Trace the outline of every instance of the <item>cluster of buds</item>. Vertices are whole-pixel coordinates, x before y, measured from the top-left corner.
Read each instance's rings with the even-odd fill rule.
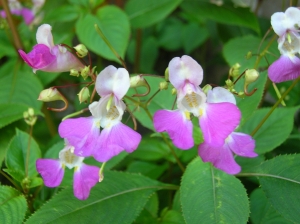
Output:
[[[34,112],[34,109],[32,108],[28,108],[28,110],[24,112],[23,113],[23,117],[25,121],[28,125],[32,126],[36,123],[37,117]]]

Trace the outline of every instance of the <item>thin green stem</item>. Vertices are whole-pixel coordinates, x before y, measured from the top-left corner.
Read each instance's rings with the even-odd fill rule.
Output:
[[[14,181],[13,179],[9,177],[6,173],[1,170],[0,169],[0,174],[1,174],[14,185],[16,189],[18,189],[21,193],[22,190]]]
[[[275,33],[272,38],[269,42],[268,44],[262,52],[263,53],[260,53],[256,60],[254,67],[254,69],[257,69],[260,62],[263,57],[264,57],[265,53],[267,53],[267,51],[273,42],[277,37],[277,36]]]
[[[74,117],[83,113],[89,110],[87,109],[89,108],[85,108],[85,109],[75,112],[64,117],[62,120],[63,121],[68,118]]]
[[[30,154],[31,142],[33,127],[33,125],[30,125],[29,137],[27,147],[26,161],[25,166],[25,176],[28,177],[28,170],[29,164]]]
[[[300,77],[298,77],[287,90],[283,93],[281,97],[273,106],[270,110],[261,121],[256,128],[252,131],[251,136],[254,136],[256,133],[264,123],[269,117],[272,113],[282,101],[293,88],[299,81],[300,79]]]
[[[161,90],[159,89],[146,101],[146,105],[148,105],[151,101]]]

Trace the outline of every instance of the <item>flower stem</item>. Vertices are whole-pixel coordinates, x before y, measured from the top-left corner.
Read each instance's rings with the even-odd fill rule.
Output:
[[[0,174],[1,174],[15,186],[15,188],[19,190],[20,191],[22,191],[22,189],[15,183],[13,179],[9,177],[6,173],[1,170],[0,169]]]
[[[28,169],[29,165],[30,151],[31,142],[33,127],[33,125],[30,125],[29,137],[27,147],[26,159],[25,172],[25,176],[28,177]]]

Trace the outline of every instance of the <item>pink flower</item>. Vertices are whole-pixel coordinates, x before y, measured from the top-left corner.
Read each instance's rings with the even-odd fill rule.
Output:
[[[19,50],[19,54],[28,65],[33,68],[33,71],[40,70],[48,72],[63,72],[68,71],[72,69],[80,70],[84,67],[82,63],[71,53],[64,47],[59,45],[54,45],[53,41],[53,37],[51,31],[51,26],[47,24],[43,24],[38,28],[36,36],[37,42],[38,44],[34,46],[32,51],[27,54],[22,50]]]
[[[232,132],[226,138],[222,145],[216,146],[209,143],[205,141],[199,145],[198,153],[204,162],[211,162],[216,168],[220,169],[229,174],[236,174],[241,171],[241,167],[236,163],[234,159],[233,154],[234,153],[240,156],[247,157],[255,157],[258,155],[254,152],[255,146],[255,142],[251,136],[242,133]],[[221,87],[217,87],[212,90],[208,91],[207,98],[207,102],[212,103],[228,102],[236,105],[236,101],[233,95],[229,91]]]
[[[300,10],[294,7],[290,7],[284,12],[277,12],[273,14],[271,18],[271,22],[274,32],[279,36],[278,41],[278,48],[282,56],[277,60],[269,67],[268,72],[270,79],[274,82],[281,82],[295,79],[300,76],[299,67],[300,69],[300,59],[295,55],[300,53],[300,37],[299,33],[300,21]]]
[[[66,166],[70,169],[74,168],[74,181],[73,186],[74,194],[78,199],[83,200],[87,199],[90,193],[91,188],[96,185],[99,180],[99,168],[97,167],[84,164],[83,161],[84,157],[79,157],[73,154],[74,148],[73,146],[67,144],[59,153],[59,160],[51,159],[38,159],[36,162],[36,166],[37,170],[40,174],[44,180],[44,184],[48,187],[55,187],[59,186],[63,178],[64,174],[64,169]]]
[[[209,143],[216,146],[223,145],[225,139],[236,127],[239,123],[241,114],[236,105],[227,102],[213,103],[207,102],[206,95],[199,86],[201,84],[203,77],[203,72],[202,68],[195,60],[188,56],[182,56],[181,58],[177,57],[172,59],[169,64],[169,77],[170,81],[177,90],[177,104],[178,110],[173,111],[165,110],[160,110],[155,113],[153,118],[156,131],[161,132],[166,131],[169,135],[175,146],[182,149],[190,149],[194,144],[192,136],[192,124],[190,120],[190,114],[191,114],[198,118],[200,127],[203,133],[204,140]]]
[[[113,66],[108,66],[97,76],[96,83],[96,89],[101,98],[99,102],[94,102],[88,106],[93,116],[86,118],[67,119],[60,124],[59,131],[62,138],[67,138],[69,142],[75,146],[74,154],[81,156],[94,156],[94,158],[100,162],[105,162],[114,156],[125,150],[130,153],[136,149],[141,139],[141,135],[122,123],[121,120],[126,106],[121,99],[124,97],[130,86],[130,79],[127,70],[123,68],[118,69]],[[100,128],[102,128],[101,134],[100,132]]]

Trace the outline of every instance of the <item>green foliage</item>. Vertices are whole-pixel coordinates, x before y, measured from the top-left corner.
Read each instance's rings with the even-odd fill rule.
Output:
[[[90,197],[87,200],[81,201],[77,199],[73,196],[73,188],[68,188],[63,190],[59,193],[26,221],[26,224],[35,223],[39,223],[42,219],[44,223],[53,223],[76,222],[80,220],[85,223],[131,223],[136,218],[143,208],[151,195],[156,191],[164,188],[166,185],[142,176],[140,175],[116,172],[106,172],[104,181],[96,185],[91,191]],[[96,214],[95,216],[95,211],[102,211]]]
[[[2,223],[9,224],[22,223],[23,219],[24,219],[27,208],[27,205],[25,197],[18,191],[13,188],[6,186],[0,186],[0,208],[1,206],[0,213],[0,219]]]
[[[180,196],[182,205],[183,215],[186,223],[196,223],[200,220],[205,220],[206,223],[246,223],[249,215],[249,204],[246,190],[238,179],[215,168],[209,163],[203,163],[198,157],[189,164],[183,176],[180,191]]]

